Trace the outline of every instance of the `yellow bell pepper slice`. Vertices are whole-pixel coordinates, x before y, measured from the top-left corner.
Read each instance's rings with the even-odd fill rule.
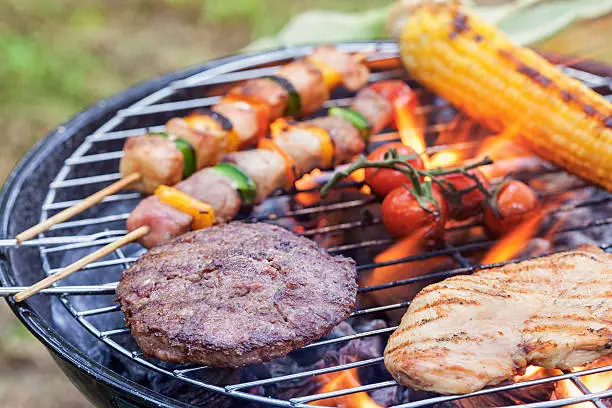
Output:
[[[334,89],[341,84],[343,79],[341,74],[332,67],[326,63],[322,61],[316,59],[312,57],[306,57],[305,59],[310,63],[316,67],[322,73],[325,83],[327,87],[330,91]]]
[[[163,185],[160,185],[155,191],[155,195],[163,202],[193,217],[192,228],[194,230],[201,229],[212,226],[215,222],[215,216],[214,209],[208,204],[195,199],[187,194],[175,188]]]

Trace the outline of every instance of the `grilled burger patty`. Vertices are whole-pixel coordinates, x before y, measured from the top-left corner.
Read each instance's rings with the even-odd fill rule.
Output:
[[[135,339],[145,354],[169,362],[191,362],[220,367],[234,367],[260,363],[282,356],[329,333],[332,328],[347,317],[355,301],[357,287],[354,263],[351,259],[331,256],[321,252],[314,242],[276,226],[260,223],[249,224],[234,222],[188,233],[152,249],[123,274],[117,289],[117,297]]]

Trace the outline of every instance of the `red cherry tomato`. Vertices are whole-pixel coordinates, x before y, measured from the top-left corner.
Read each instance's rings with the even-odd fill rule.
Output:
[[[380,95],[386,98],[388,101],[393,103],[398,97],[403,96],[408,96],[415,95],[413,90],[402,80],[388,80],[384,81],[380,81],[370,85],[371,89]],[[416,100],[416,96],[412,99]]]
[[[443,234],[448,215],[448,205],[446,200],[442,195],[437,188],[433,188],[432,193],[433,198],[437,201],[439,208],[438,212],[433,204],[429,204],[427,210],[422,207],[416,199],[410,190],[402,186],[395,189],[390,192],[383,201],[382,206],[382,220],[389,234],[395,237],[402,237],[410,235],[420,230],[425,238],[439,238]]]
[[[497,194],[495,199],[501,218],[498,218],[489,207],[485,208],[484,218],[485,224],[489,230],[496,235],[502,235],[507,233],[513,229],[529,216],[539,209],[539,203],[536,194],[529,186],[522,182],[513,180],[507,182],[502,186]]]
[[[484,193],[478,188],[475,180],[461,173],[454,173],[444,176],[444,179],[452,184],[457,191],[465,191],[472,188],[472,192],[462,194],[459,201],[449,200],[450,212],[451,218],[458,220],[464,220],[475,215],[479,212],[486,197]],[[487,189],[489,188],[489,183],[480,170],[475,169],[468,172],[475,176],[483,186]]]
[[[365,171],[365,181],[371,188],[374,193],[382,197],[386,196],[389,192],[405,183],[411,186],[411,181],[406,175],[396,170],[376,168],[367,168]],[[371,161],[382,161],[385,155],[392,147],[396,149],[399,155],[406,156],[412,156],[417,154],[412,148],[405,146],[400,142],[396,142],[381,146],[373,151],[367,158]],[[407,162],[414,167],[423,170],[424,166],[423,162],[419,156]]]

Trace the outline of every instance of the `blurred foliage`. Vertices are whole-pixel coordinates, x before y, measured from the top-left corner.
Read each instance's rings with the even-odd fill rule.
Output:
[[[190,65],[237,51],[259,36],[276,33],[292,15],[313,8],[353,11],[388,4],[391,0],[306,0],[296,1],[274,0],[106,0],[3,0],[0,15],[0,119],[2,155],[0,162],[0,182],[4,179],[16,160],[38,139],[51,129],[92,103],[137,82]]]

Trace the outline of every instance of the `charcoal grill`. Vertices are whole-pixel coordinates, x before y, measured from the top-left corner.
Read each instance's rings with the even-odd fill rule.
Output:
[[[124,140],[149,130],[160,131],[168,118],[215,103],[220,88],[233,82],[273,73],[280,64],[309,53],[313,48],[307,46],[229,57],[147,82],[97,104],[54,131],[26,155],[8,179],[1,196],[2,214],[1,280],[4,286],[26,285],[57,271],[79,257],[125,233],[125,218],[141,197],[138,193],[122,192],[109,197],[77,218],[57,225],[43,235],[18,247],[10,237],[121,177],[117,170]],[[392,378],[380,375],[357,386],[321,394],[308,390],[291,398],[265,394],[270,387],[354,368],[378,367],[377,372],[384,372],[382,355],[322,367],[277,374],[250,368],[247,379],[232,372],[188,365],[176,366],[145,358],[138,350],[122,322],[121,312],[113,300],[114,287],[121,271],[135,261],[142,250],[137,244],[131,244],[64,281],[22,304],[7,300],[15,314],[49,349],[67,375],[91,401],[100,406],[128,407],[139,406],[181,407],[192,406],[241,406],[261,403],[267,406],[301,407],[326,398],[397,387]],[[378,267],[445,257],[452,265],[428,274],[361,287],[359,297],[392,288],[416,285],[495,266],[475,264],[472,254],[491,247],[496,241],[485,239],[433,248],[429,252],[376,263],[372,256],[392,243],[382,234],[360,235],[367,228],[382,231],[378,217],[367,210],[375,199],[367,196],[345,196],[336,202],[299,206],[293,202],[296,191],[276,195],[246,218],[284,224],[293,219],[306,226],[300,233],[317,238],[333,232],[344,234],[341,242],[331,240],[328,251],[353,255],[358,261],[358,270],[363,273]],[[592,393],[581,380],[584,375],[612,371],[611,365],[518,383],[493,387],[465,396],[428,395],[406,400],[396,407],[434,406],[470,397],[492,395],[567,379],[577,386],[582,395],[553,401],[543,401],[527,405],[533,407],[553,407],[588,401],[598,407],[605,407],[604,400],[612,396],[612,390]],[[579,182],[570,188],[594,191],[588,198],[567,204],[554,211],[572,218],[575,211],[599,206],[598,215],[556,230],[555,235],[576,231],[595,231],[590,238],[605,250],[611,250],[612,240],[607,232],[612,221],[612,195]],[[421,89],[422,99],[428,101],[420,110],[429,117],[428,139],[452,125],[453,111],[447,104]],[[580,64],[564,70],[612,100],[612,80],[602,67]],[[350,341],[379,337],[383,343],[398,323],[389,320],[389,326],[317,341],[298,353],[341,345]],[[389,41],[338,44],[342,50],[366,53],[371,60],[397,60],[397,46]],[[387,312],[405,310],[410,299],[358,308],[350,318],[367,320]],[[406,76],[398,64],[374,70],[372,80]],[[330,225],[318,225],[311,223],[319,214],[359,214]],[[352,95],[340,90],[326,106],[348,104]],[[360,188],[359,182],[347,182],[336,190]],[[317,190],[327,175],[323,173],[314,178]],[[377,137],[374,143],[383,143],[392,137]],[[276,200],[287,203],[285,207],[268,204]],[[455,226],[454,230],[472,228],[473,224]],[[550,167],[539,174],[561,171]],[[446,149],[450,146],[435,146],[430,151]]]

